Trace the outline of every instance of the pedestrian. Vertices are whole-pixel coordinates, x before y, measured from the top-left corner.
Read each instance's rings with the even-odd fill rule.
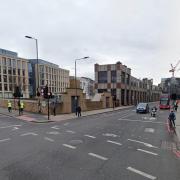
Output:
[[[77,109],[78,117],[81,116],[81,107],[79,105]]]
[[[175,128],[175,124],[176,116],[173,110],[173,108],[170,113],[168,118],[169,120],[174,126]]]
[[[178,107],[178,102],[176,102],[174,106],[175,111],[177,111]]]
[[[8,102],[8,109],[9,113],[12,112],[12,104],[9,100]]]
[[[56,104],[57,103],[53,102],[53,113],[55,117],[56,115]]]
[[[20,105],[20,110],[21,114],[23,114],[24,106],[24,104],[21,100]]]

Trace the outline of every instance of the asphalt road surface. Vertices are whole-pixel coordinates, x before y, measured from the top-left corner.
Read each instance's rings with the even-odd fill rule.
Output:
[[[149,116],[151,114],[136,114],[135,109],[132,108],[123,110],[69,120],[57,123],[37,124],[29,123],[5,116],[0,115],[0,180],[149,180],[180,180],[180,148],[175,134],[168,131],[166,120],[167,122],[168,111],[158,111],[156,119]]]

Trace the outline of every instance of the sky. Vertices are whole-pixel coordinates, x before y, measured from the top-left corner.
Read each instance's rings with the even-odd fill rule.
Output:
[[[25,35],[34,37],[38,39],[39,54],[39,58],[58,64],[61,68],[70,69],[70,75],[74,75],[74,60],[88,55],[90,58],[82,61],[78,61],[77,66],[77,75],[89,77],[94,79],[94,63],[102,64],[115,63],[119,61],[126,65],[132,69],[131,74],[136,77],[141,79],[145,77],[154,79],[154,84],[160,83],[161,78],[170,77],[169,69],[171,62],[174,66],[180,58],[180,13],[179,9],[180,5],[180,0],[33,0],[29,1],[19,0],[0,0],[0,48],[17,52],[19,57],[28,58],[36,58],[35,40],[24,38]],[[175,74],[180,77],[180,71]]]

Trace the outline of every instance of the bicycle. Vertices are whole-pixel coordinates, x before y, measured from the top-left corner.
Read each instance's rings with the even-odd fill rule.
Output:
[[[170,119],[168,119],[169,130],[175,134],[176,134],[176,130],[174,125]]]

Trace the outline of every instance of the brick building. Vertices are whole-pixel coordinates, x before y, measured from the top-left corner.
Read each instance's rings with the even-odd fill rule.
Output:
[[[160,91],[158,87],[157,86],[153,86],[153,81],[154,80],[145,78],[142,80],[136,78],[131,75],[131,69],[124,65],[120,62],[115,63],[117,64],[109,64],[103,65],[95,64],[95,92],[98,93],[107,92],[111,92],[112,95],[116,101],[117,106],[122,105],[126,105],[135,104],[141,101],[141,102],[154,101],[159,100]]]

